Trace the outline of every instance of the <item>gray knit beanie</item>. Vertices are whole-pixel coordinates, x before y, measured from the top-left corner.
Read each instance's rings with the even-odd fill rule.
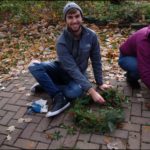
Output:
[[[65,6],[63,10],[64,18],[65,19],[66,19],[66,15],[69,10],[73,8],[74,8],[80,11],[81,15],[82,16],[83,16],[83,12],[79,5],[75,4],[77,3],[72,2],[68,2]]]

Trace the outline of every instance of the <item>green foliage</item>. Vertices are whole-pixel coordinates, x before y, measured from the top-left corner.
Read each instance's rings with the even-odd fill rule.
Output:
[[[58,140],[63,137],[60,132],[61,131],[55,131],[52,135],[52,140]]]
[[[103,133],[108,132],[113,132],[115,129],[118,123],[122,122],[124,119],[124,112],[122,107],[121,106],[122,103],[128,100],[123,96],[115,89],[111,89],[107,91],[102,93],[101,93],[104,97],[106,101],[106,105],[105,106],[96,108],[99,110],[95,111],[91,109],[93,108],[90,107],[93,101],[87,96],[77,100],[73,108],[69,111],[70,115],[72,115],[73,119],[73,122],[82,130],[80,131],[88,133],[91,132],[99,132]]]
[[[132,1],[126,0],[118,0],[117,5],[116,4],[116,0],[109,0],[94,1],[90,0],[86,1],[81,1],[75,0],[81,7],[83,10],[85,16],[88,16],[93,17],[97,19],[110,21],[127,20],[127,22],[132,22],[139,21],[142,17],[144,14],[145,18],[149,19],[150,7],[150,3],[142,1],[143,2],[139,1],[137,2],[136,0]],[[20,0],[21,1],[15,0],[1,0],[0,3],[0,19],[2,19],[6,17],[7,19],[11,19],[13,21],[17,21],[20,23],[26,24],[29,23],[34,22],[48,15],[50,19],[54,21],[55,20],[59,20],[63,18],[63,13],[62,13],[64,5],[68,2],[68,0],[66,1],[62,0],[56,1],[36,1],[28,0],[30,1]]]
[[[149,16],[150,10],[150,3],[142,1],[143,2],[137,1],[130,1],[124,0],[118,5],[114,4],[109,1],[95,1],[94,7],[95,9],[93,10],[95,10],[92,16],[90,17],[94,17],[93,16],[102,20],[113,21],[125,21],[129,23],[133,22],[137,22],[141,20],[143,15],[147,17],[146,18]]]
[[[75,126],[70,126],[72,125],[68,126],[70,125],[60,124],[60,127],[67,130],[67,134],[71,135],[75,135],[77,130]]]
[[[105,98],[107,102],[106,105],[112,107],[110,106],[117,108],[121,107],[122,103],[124,102],[128,102],[128,101],[127,97],[123,95],[119,92],[115,92],[118,90],[116,89],[110,89],[104,92],[101,92],[101,94],[104,98],[104,100]]]
[[[44,2],[30,1],[26,1],[20,0],[22,1],[14,0],[7,0],[3,1],[0,1],[0,14],[4,14],[5,15],[6,13],[6,16],[9,15],[9,18],[6,18],[12,20],[12,21],[16,21],[20,23],[26,24],[37,20],[38,16],[36,15],[35,11],[40,9],[41,8],[45,6]],[[0,19],[2,19],[1,17]]]

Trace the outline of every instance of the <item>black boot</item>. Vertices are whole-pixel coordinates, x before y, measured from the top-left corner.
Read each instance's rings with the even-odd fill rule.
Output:
[[[34,94],[44,92],[44,90],[39,83],[35,83],[30,89],[31,93]]]
[[[125,73],[127,83],[134,89],[140,89],[141,87],[138,81],[139,80],[132,79],[128,74],[127,72],[126,75]]]
[[[57,115],[63,111],[70,106],[70,103],[67,99],[62,93],[58,93],[55,97],[54,95],[53,101],[53,105],[51,109],[51,111],[49,111],[46,115],[46,117],[51,117]]]

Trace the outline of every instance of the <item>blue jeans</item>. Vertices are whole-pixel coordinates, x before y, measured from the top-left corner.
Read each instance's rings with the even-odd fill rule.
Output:
[[[81,85],[79,85],[73,81],[73,80],[68,74],[68,73],[63,70],[60,66],[59,62],[55,61],[52,62],[48,61],[47,62],[35,63],[30,64],[30,65],[28,68],[30,72],[37,81],[41,86],[44,90],[45,91],[52,97],[54,97],[57,93],[62,92],[67,98],[74,99],[82,95],[83,92],[80,86]]]
[[[123,56],[120,52],[119,61],[118,62],[120,67],[124,70],[127,71],[127,78],[128,76],[131,80],[136,81],[139,79],[140,79],[138,68],[137,63],[137,58],[132,56]]]

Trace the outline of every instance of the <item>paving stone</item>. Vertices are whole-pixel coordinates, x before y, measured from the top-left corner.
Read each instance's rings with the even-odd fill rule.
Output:
[[[39,124],[42,118],[43,117],[35,116],[34,114],[32,115],[24,115],[24,118],[31,118],[33,120],[30,122],[35,123]]]
[[[145,99],[149,99],[150,97],[150,92],[148,91],[144,91],[146,92],[142,94]]]
[[[108,145],[102,145],[101,149],[108,149],[107,146]]]
[[[78,141],[75,147],[77,149],[99,149],[100,147],[100,145],[94,143],[90,143]]]
[[[14,88],[14,84],[9,84],[11,85],[8,85],[4,91],[8,92],[12,92],[10,91]]]
[[[17,139],[22,131],[21,129],[15,129],[14,132],[8,134],[13,138],[9,141],[6,140],[4,143],[4,144],[9,145],[13,145],[14,143]]]
[[[118,90],[122,93],[123,93],[124,87],[118,87]]]
[[[7,112],[7,114],[0,120],[0,124],[3,125],[7,125],[8,123],[13,117],[15,113],[13,112]]]
[[[2,109],[4,105],[8,102],[9,99],[7,98],[2,98],[4,99],[0,100],[0,109]]]
[[[124,95],[128,96],[132,96],[132,89],[129,87],[124,87]]]
[[[150,142],[149,144],[145,143],[142,143],[141,145],[141,149],[144,150],[149,150],[150,148]]]
[[[125,121],[128,122],[130,121],[130,114],[131,110],[129,109],[124,109],[125,115]]]
[[[50,119],[48,118],[43,118],[40,122],[37,128],[36,127],[36,131],[41,132],[42,132],[42,131],[47,129],[50,122]]]
[[[140,134],[136,132],[129,132],[128,145],[128,147],[126,148],[131,149],[139,149],[140,147]]]
[[[0,117],[3,117],[6,113],[6,111],[2,110],[0,110]]]
[[[28,101],[20,99],[20,100],[17,101],[16,105],[21,106],[27,106],[26,103],[27,105]]]
[[[15,116],[12,118],[17,119],[18,119],[23,117],[27,110],[27,107],[20,107],[20,108],[17,112]]]
[[[106,144],[107,141],[111,141],[112,139],[112,137],[109,137],[100,135],[92,134],[90,141],[90,142],[100,144]]]
[[[129,131],[133,131],[140,132],[140,125],[138,124],[133,124],[129,122],[127,123],[121,123],[121,129]]]
[[[126,144],[127,146],[126,142],[127,144],[126,140],[122,139],[121,139],[115,138],[117,139],[114,139],[107,143],[107,148],[110,149],[122,149],[120,150],[125,149],[126,149]],[[115,148],[110,148],[113,146],[117,147]]]
[[[6,135],[4,135],[0,133],[0,145],[2,145],[2,144],[6,138]]]
[[[72,118],[73,119],[71,115],[69,113],[66,113],[64,114],[63,123],[68,126],[74,125],[73,124]]]
[[[127,139],[128,137],[128,131],[117,129],[112,133],[108,133],[107,132],[106,137],[107,135],[110,136],[119,138],[123,138]]]
[[[142,129],[142,141],[145,142],[149,142],[150,144],[150,126],[143,126]]]
[[[137,102],[142,103],[146,100],[142,97],[143,98],[137,98]]]
[[[137,94],[141,94],[141,90],[139,89],[133,89],[133,97],[138,97]]]
[[[74,134],[76,135],[67,135],[67,136],[64,142],[63,146],[66,147],[70,147],[68,148],[74,147],[76,142],[79,135],[79,133]]]
[[[48,144],[42,143],[41,142],[39,143],[38,144],[36,148],[37,149],[48,149],[49,145]]]
[[[28,123],[24,122],[22,123],[18,123],[18,120],[13,119],[12,118],[8,124],[8,126],[15,126],[17,128],[21,129],[25,129]]]
[[[14,146],[24,149],[35,149],[35,148],[37,144],[38,143],[30,140],[22,139],[18,138],[20,139],[17,139],[16,144],[15,142]]]
[[[24,86],[25,87],[27,88],[25,89],[30,91],[31,87],[31,84],[29,84],[25,83]]]
[[[150,111],[143,111],[142,114],[143,117],[149,117],[150,119]]]
[[[4,126],[0,125],[0,134],[7,134],[7,130],[6,132],[7,126]]]
[[[81,132],[78,138],[80,140],[88,142],[90,140],[91,134],[83,134]]]
[[[50,145],[49,149],[62,149],[64,141],[67,135],[67,130],[65,129],[60,128],[56,128],[55,130],[47,132],[50,134],[54,133],[56,131],[60,131],[60,135],[62,136],[60,139],[56,140],[52,140],[51,144]]]
[[[8,102],[10,104],[16,104],[16,103],[20,98],[22,95],[23,94],[14,94]]]
[[[46,134],[37,132],[34,132],[30,138],[31,140],[38,141],[49,144],[51,143],[51,139],[48,139]]]
[[[123,103],[122,106],[123,108],[128,109],[130,110],[131,108],[131,103]]]
[[[132,104],[131,115],[140,116],[141,116],[141,104],[133,103]]]
[[[20,148],[10,146],[4,145],[2,145],[1,147],[0,145],[0,149],[5,149],[7,150],[12,149],[16,149],[14,150],[18,149],[17,150]]]
[[[51,123],[49,124],[52,126],[56,126],[60,124],[61,123],[62,123],[65,113],[61,113],[61,114],[52,119]]]
[[[8,104],[7,104],[2,108],[5,110],[10,111],[14,111],[15,112],[19,110],[19,106],[12,105]]]
[[[26,94],[31,92],[26,92],[28,93],[23,93],[20,99],[22,100],[26,100],[31,102],[33,100],[32,96],[33,97],[32,95],[28,96]]]
[[[137,97],[129,97],[129,101],[135,103],[141,103],[140,100],[139,102]],[[132,103],[131,102],[131,104],[132,104]]]
[[[134,123],[140,124],[144,125],[150,123],[150,118],[146,118],[140,117],[131,116],[131,122]]]
[[[15,93],[1,91],[0,93],[0,97],[2,97],[11,98],[14,94]]]
[[[148,102],[144,102],[142,105],[142,110],[147,111],[148,111],[150,110],[146,107],[147,103]],[[150,104],[149,105],[150,100],[150,98],[148,104],[149,106]]]
[[[122,81],[118,83],[119,85],[119,87],[128,87],[128,83],[126,81]]]
[[[22,133],[20,137],[23,138],[30,138],[30,137],[35,130],[37,126],[37,124],[31,123],[29,123]]]

